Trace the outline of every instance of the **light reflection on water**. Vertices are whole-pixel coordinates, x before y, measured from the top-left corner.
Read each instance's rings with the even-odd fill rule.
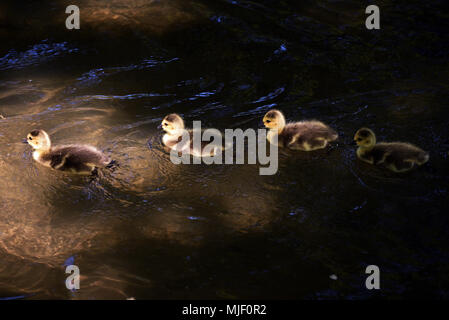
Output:
[[[34,40],[25,49],[8,48],[0,58],[0,113],[7,117],[0,120],[0,296],[81,299],[134,297],[139,298],[294,298],[369,297],[357,286],[365,264],[374,260],[386,267],[385,280],[396,284],[436,262],[447,267],[444,251],[447,220],[440,214],[447,197],[447,114],[438,85],[424,80],[425,75],[409,79],[391,78],[389,69],[404,72],[397,61],[377,61],[368,50],[358,44],[366,41],[355,31],[346,35],[332,26],[337,22],[350,29],[358,21],[356,14],[344,24],[334,13],[339,11],[332,2],[321,2],[320,9],[310,3],[290,8],[301,13],[285,16],[281,9],[246,1],[208,3],[172,1],[127,2],[128,7],[114,7],[122,2],[87,1],[86,27],[99,33],[135,25],[129,48],[109,38],[93,46],[89,33],[71,41]],[[264,113],[274,107],[284,110],[289,119],[319,118],[339,130],[341,140],[330,149],[307,154],[281,151],[278,172],[275,176],[259,176],[258,165],[177,166],[171,163],[156,128],[163,116],[174,111],[183,114],[187,122],[202,120],[204,125],[219,128],[258,128]],[[98,147],[121,164],[115,172],[104,170],[96,180],[53,172],[34,163],[28,146],[20,142],[34,127],[47,130],[55,143],[88,143]],[[395,175],[356,161],[353,147],[349,145],[356,128],[371,125],[381,139],[411,141],[431,151],[432,164],[408,175]],[[72,294],[65,287],[64,263],[70,256],[81,269],[81,291]],[[361,67],[369,59],[382,66],[381,71],[365,72]],[[403,288],[387,289],[383,295],[396,298]],[[342,281],[329,285],[329,274],[337,274]],[[361,84],[370,74],[378,83]],[[176,30],[176,21],[182,22],[187,30]],[[322,48],[318,43],[332,37]],[[206,26],[194,27],[200,20]]]

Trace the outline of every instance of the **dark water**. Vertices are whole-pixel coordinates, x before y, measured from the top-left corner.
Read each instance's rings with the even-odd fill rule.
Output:
[[[449,143],[448,78],[449,72],[448,17],[442,1],[377,1],[381,11],[381,30],[370,31],[365,28],[365,1],[189,1],[185,0],[131,1],[84,0],[76,2],[81,10],[81,30],[65,30],[67,1],[14,1],[0,3],[0,113],[6,117],[0,124],[0,297],[75,299],[272,298],[314,299],[419,298],[449,298],[449,276],[448,159]],[[213,128],[259,128],[265,111],[279,107],[290,120],[317,118],[332,125],[340,134],[339,142],[332,149],[310,153],[281,152],[278,173],[273,176],[259,176],[257,165],[175,166],[161,145],[158,124],[167,113],[181,113],[189,125],[196,119]],[[43,168],[32,161],[30,148],[20,142],[34,127],[46,129],[57,143],[81,142],[96,145],[121,163],[119,170],[103,173],[98,180],[69,176]],[[431,152],[431,162],[415,172],[398,175],[356,161],[355,148],[349,145],[356,130],[364,125],[373,129],[380,139],[409,141]],[[74,262],[81,270],[81,289],[74,293],[65,288],[65,264]],[[381,269],[381,290],[375,292],[365,289],[365,268],[372,263]]]

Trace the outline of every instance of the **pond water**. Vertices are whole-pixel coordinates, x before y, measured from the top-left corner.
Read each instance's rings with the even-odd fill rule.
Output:
[[[449,180],[448,59],[448,21],[441,2],[380,1],[381,30],[365,29],[365,5],[357,1],[251,1],[239,0],[195,1],[185,0],[135,1],[80,0],[81,30],[65,30],[65,1],[13,1],[0,4],[0,112],[6,119],[0,119],[0,298],[23,297],[31,299],[154,299],[286,298],[290,299],[449,298],[449,220],[447,212]],[[182,114],[189,127],[195,119],[214,129],[261,128],[263,115],[271,108],[281,109],[289,120],[320,119],[335,128],[341,137],[331,148],[311,153],[280,151],[278,172],[271,176],[259,176],[259,165],[174,165],[161,144],[162,133],[156,128],[164,116],[173,112]],[[47,131],[56,143],[87,143],[97,146],[121,164],[117,171],[102,171],[98,179],[67,175],[44,168],[33,161],[30,147],[21,142],[28,132],[38,127]],[[408,174],[395,174],[357,161],[351,137],[362,125],[374,129],[379,140],[411,142],[430,152],[430,163]],[[81,289],[73,293],[65,288],[66,264],[77,264],[81,273]],[[366,266],[378,265],[381,272],[381,291],[365,289]]]

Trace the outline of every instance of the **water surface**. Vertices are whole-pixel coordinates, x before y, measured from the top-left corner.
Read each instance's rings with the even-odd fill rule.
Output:
[[[448,298],[448,159],[449,143],[447,18],[442,10],[443,0],[427,4],[410,1],[380,1],[382,30],[368,31],[364,25],[366,5],[356,1],[163,1],[85,0],[78,3],[81,10],[81,29],[69,31],[64,28],[66,1],[17,1],[0,4],[0,113],[6,117],[0,123],[0,297],[68,299],[283,298],[295,299]],[[281,109],[290,120],[317,118],[328,123],[340,133],[340,140],[329,149],[306,154],[281,151],[277,175],[260,177],[258,165],[177,166],[171,163],[156,127],[165,115],[174,112],[181,113],[189,126],[196,119],[213,128],[260,128],[263,114],[271,108]],[[87,143],[97,146],[121,164],[119,170],[102,172],[97,180],[63,174],[41,167],[32,160],[30,147],[20,142],[34,128],[46,129],[56,143]],[[406,140],[430,151],[431,161],[417,171],[398,175],[358,162],[351,141],[356,129],[367,125],[378,134],[378,140]],[[65,265],[75,263],[81,270],[81,290],[73,293],[65,288]],[[372,263],[381,267],[381,291],[373,292],[365,289],[365,268]]]

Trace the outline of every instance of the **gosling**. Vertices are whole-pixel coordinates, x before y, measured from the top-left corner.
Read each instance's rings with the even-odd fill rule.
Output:
[[[380,143],[376,143],[376,137],[373,131],[367,128],[361,128],[355,133],[354,140],[358,147],[357,152],[357,157],[364,162],[375,165],[382,165],[394,172],[405,172],[424,164],[429,160],[429,154],[421,149],[409,143],[399,142],[394,142],[388,143],[384,142]]]
[[[210,146],[210,143],[205,141],[201,141],[199,149],[194,146],[193,137],[194,130],[189,129],[185,129],[184,121],[180,115],[174,113],[168,115],[163,119],[159,128],[162,128],[166,132],[162,139],[163,144],[170,149],[178,152],[188,154],[197,157],[211,157],[225,149],[221,146]],[[187,132],[189,136],[189,140],[187,141],[183,140],[183,133]],[[205,148],[208,144],[210,148]]]
[[[338,134],[331,128],[327,125],[319,121],[314,120],[308,121],[303,121],[291,123],[287,123],[284,116],[281,111],[273,109],[267,112],[263,119],[264,126],[269,129],[267,136],[268,142],[273,143],[274,136],[277,136],[279,146],[288,148],[293,150],[312,151],[325,148],[329,142],[335,141],[338,137]]]
[[[97,168],[110,167],[116,162],[110,159],[100,151],[94,147],[87,145],[65,145],[53,147],[49,135],[43,130],[32,130],[27,136],[27,143],[33,147],[33,159],[39,163],[45,166],[53,169],[76,174],[88,175],[97,173]]]

